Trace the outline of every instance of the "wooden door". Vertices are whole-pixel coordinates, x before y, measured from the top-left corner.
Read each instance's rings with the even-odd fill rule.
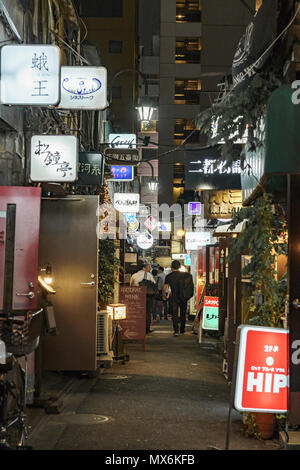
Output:
[[[40,255],[39,259],[40,267],[50,265],[52,269],[53,287],[57,293],[50,298],[54,308],[58,335],[54,336],[46,335],[43,342],[43,370],[55,370],[92,371],[96,369],[96,319],[98,296],[98,241],[96,233],[97,218],[96,213],[98,202],[98,196],[70,196],[66,198],[42,200],[40,247]]]

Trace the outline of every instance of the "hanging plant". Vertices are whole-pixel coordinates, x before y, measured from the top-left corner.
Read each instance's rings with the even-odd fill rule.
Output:
[[[272,93],[281,85],[281,81],[273,71],[256,73],[247,88],[237,91],[229,92],[227,97],[220,103],[215,103],[212,107],[207,109],[198,115],[196,119],[196,124],[200,131],[208,137],[210,145],[217,145],[221,141],[225,142],[220,146],[222,158],[230,164],[233,160],[233,146],[237,139],[242,139],[246,132],[248,133],[248,149],[252,151],[263,144],[260,135],[259,128],[261,121],[265,114],[268,101]],[[218,124],[217,136],[212,139],[212,126],[214,122]],[[245,156],[242,152],[239,158],[243,161]]]
[[[99,305],[100,309],[106,308],[107,304],[112,303],[114,299],[114,286],[116,281],[115,274],[120,268],[120,261],[115,255],[115,249],[114,240],[99,240],[99,256],[98,263],[99,269],[98,296]]]
[[[233,228],[240,222],[247,219],[247,227],[236,239],[231,250],[229,257],[229,263],[238,255],[244,253],[247,249],[251,259],[250,263],[243,269],[243,275],[251,275],[252,291],[246,302],[246,313],[247,323],[265,326],[282,327],[282,318],[285,312],[287,289],[287,282],[285,274],[280,280],[277,280],[276,261],[278,255],[287,255],[287,243],[284,236],[286,232],[286,223],[285,218],[279,207],[274,206],[271,195],[265,192],[260,196],[252,207],[242,208],[240,212],[236,215],[232,222],[231,228]]]

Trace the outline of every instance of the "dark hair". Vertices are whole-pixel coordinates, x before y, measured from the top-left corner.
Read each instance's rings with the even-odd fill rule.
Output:
[[[152,275],[155,276],[157,275],[158,271],[157,269],[153,269],[152,271]]]
[[[173,262],[172,260],[171,268],[175,269],[179,269],[181,265],[179,261],[178,260],[174,260]]]
[[[164,272],[164,267],[160,266],[159,265],[158,270],[162,270],[160,271]]]

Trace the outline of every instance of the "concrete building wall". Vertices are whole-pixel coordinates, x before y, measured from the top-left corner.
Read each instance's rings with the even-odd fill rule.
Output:
[[[95,17],[84,17],[83,19],[88,31],[88,40],[97,45],[101,55],[103,64],[108,69],[108,74],[109,86],[121,87],[121,94],[120,98],[115,97],[112,101],[110,107],[113,112],[115,117],[114,124],[120,128],[123,132],[134,132],[136,124],[136,112],[134,105],[136,100],[138,77],[136,73],[132,72],[125,72],[111,82],[115,74],[120,71],[127,68],[137,69],[137,33],[138,5],[137,0],[123,0],[123,13],[122,17],[111,17],[107,18]],[[110,41],[122,41],[122,52],[113,54],[110,50]]]

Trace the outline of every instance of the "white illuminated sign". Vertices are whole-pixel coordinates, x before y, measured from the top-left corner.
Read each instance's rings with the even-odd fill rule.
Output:
[[[185,237],[185,246],[186,250],[197,250],[199,247],[207,245],[211,243],[211,233],[209,232],[186,232]]]
[[[57,105],[60,99],[60,51],[57,46],[47,45],[7,45],[2,48],[1,53],[1,103],[13,105]]]
[[[171,222],[161,222],[159,226],[159,229],[157,230],[164,232],[171,232]]]
[[[225,161],[221,161],[221,162],[216,159],[205,158],[200,160],[195,161],[191,161],[190,164],[196,165],[197,163],[198,167],[192,170],[188,170],[189,173],[201,173],[205,175],[223,175],[221,174],[231,175],[242,174],[241,161],[239,160],[235,161],[229,164]]]
[[[61,69],[61,100],[58,108],[69,109],[97,109],[102,110],[107,107],[107,69],[104,67],[82,66],[63,66]]]
[[[241,139],[238,136],[238,132],[234,132],[236,133],[230,135],[230,139],[236,136],[237,137],[235,141],[233,142],[236,144],[243,144],[247,143],[248,137],[248,125],[244,134]],[[217,120],[212,122],[212,139],[214,139],[218,138],[218,124],[219,118],[217,118]],[[223,139],[222,139],[218,141],[218,144],[225,144],[225,140]],[[235,119],[232,121],[235,123],[237,123],[239,119],[239,117]]]
[[[38,135],[31,138],[31,144],[30,180],[34,182],[73,182],[77,179],[78,153],[78,141],[75,136],[55,135]]]
[[[140,233],[140,234],[137,238],[137,244],[141,249],[145,249],[146,250],[152,247],[154,242],[153,237],[150,233],[146,232],[142,232],[144,233]]]
[[[137,213],[139,210],[140,195],[137,193],[115,193],[114,196],[114,207],[117,211],[122,212],[129,213],[127,212],[133,213]]]
[[[109,143],[111,147],[116,148],[136,148],[136,135],[134,134],[109,134]]]

